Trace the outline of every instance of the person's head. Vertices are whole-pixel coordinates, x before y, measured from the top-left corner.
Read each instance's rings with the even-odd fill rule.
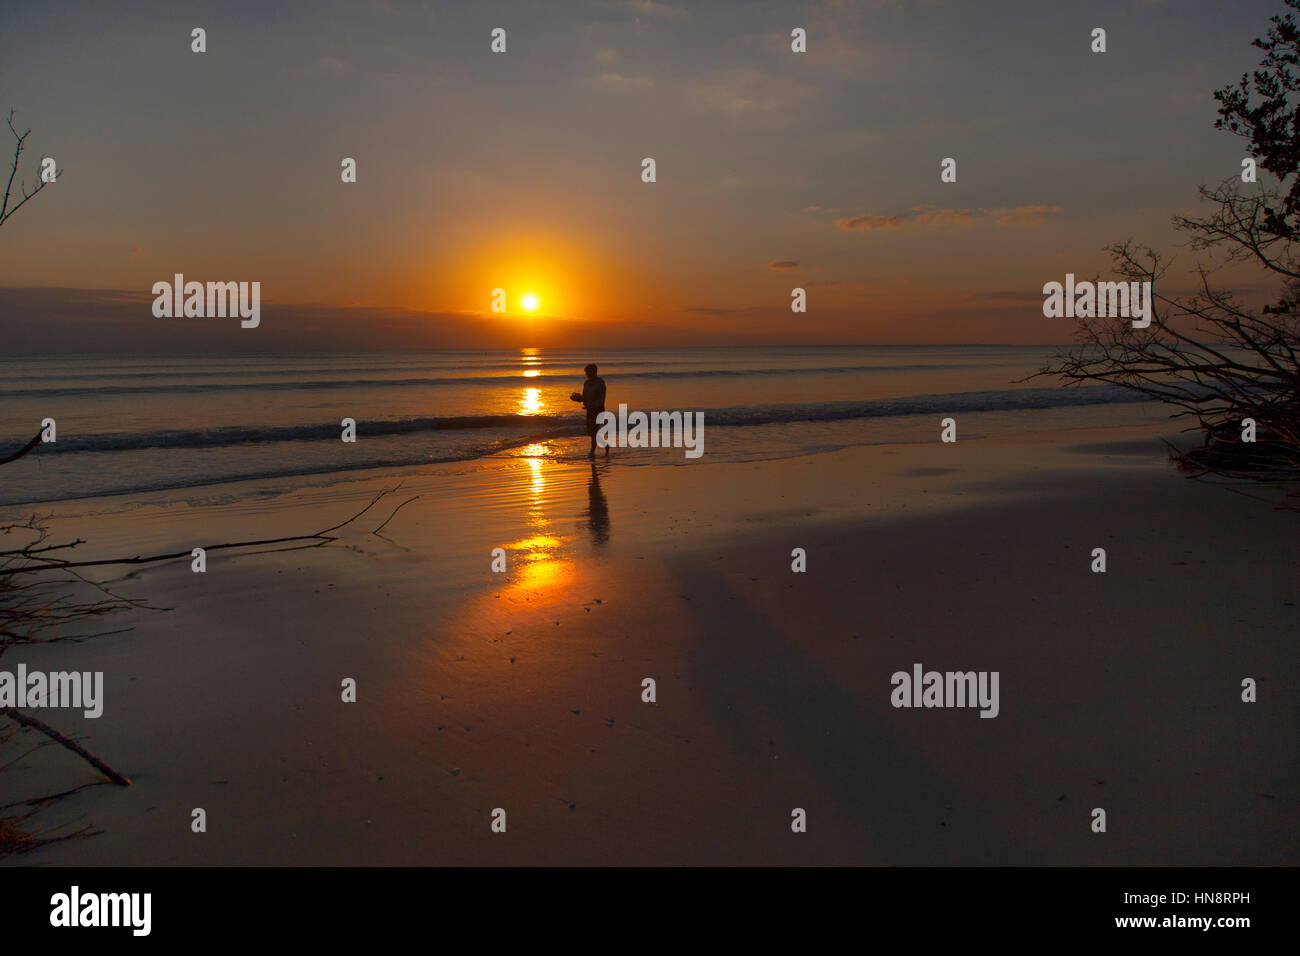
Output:
[[[586,364],[584,371],[588,379],[595,379],[597,376],[597,366],[595,363]]]

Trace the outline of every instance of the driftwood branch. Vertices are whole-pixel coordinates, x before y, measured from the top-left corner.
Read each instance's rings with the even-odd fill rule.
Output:
[[[23,713],[12,707],[0,707],[0,713],[20,724],[39,731],[83,758],[113,783],[123,786],[131,786],[131,781],[108,765],[95,755],[57,730],[40,720]]]
[[[16,452],[0,459],[0,465],[6,464],[17,460],[23,457],[32,451],[41,441],[41,434],[39,431],[23,448]]]
[[[408,504],[420,498],[420,495],[416,495],[400,503],[390,514],[390,516],[370,533],[378,535],[396,515],[400,510]]]
[[[33,563],[10,567],[0,568],[0,579],[22,574],[51,570],[65,570],[77,568],[149,564],[192,556],[192,549],[153,555],[139,555],[131,557],[78,561],[41,557],[34,549],[22,555]],[[213,551],[303,542],[315,542],[321,545],[337,539],[331,534],[355,522],[368,512],[381,500],[399,489],[400,485],[380,491],[366,506],[342,522],[322,530],[305,534],[222,543],[205,547],[204,551]],[[406,504],[416,498],[412,498],[398,506],[394,513]],[[378,527],[385,527],[387,520]]]
[[[170,553],[74,562],[56,555],[84,543],[80,538],[64,543],[50,543],[50,531],[35,516],[23,522],[0,525],[0,533],[27,532],[30,539],[22,547],[0,550],[0,655],[9,645],[39,642],[39,633],[144,604],[116,595],[107,586],[81,576],[80,568],[151,564],[190,556],[193,548]],[[369,513],[381,500],[401,488],[401,482],[394,488],[381,490],[363,508],[333,526],[307,534],[229,542],[208,546],[205,550],[212,551],[280,545],[317,547],[338,539],[334,534]],[[21,726],[35,730],[84,759],[109,782],[121,786],[131,786],[131,780],[72,739],[39,719],[8,706],[0,708],[0,714]],[[73,583],[97,588],[106,598],[87,602],[71,595],[47,593],[54,582],[38,577],[19,584],[18,575],[38,575],[42,572],[64,572]],[[30,837],[16,829],[21,819],[0,818],[0,852],[24,852],[53,841]],[[38,447],[41,437],[39,433],[21,449],[0,459],[0,465],[18,460]],[[400,503],[372,533],[379,534],[403,506],[417,499],[418,495]],[[68,795],[76,790],[28,801],[25,805],[38,807],[53,799]],[[91,835],[94,831],[84,830],[60,839]],[[64,634],[50,640],[76,640]],[[7,194],[1,209],[7,207]]]

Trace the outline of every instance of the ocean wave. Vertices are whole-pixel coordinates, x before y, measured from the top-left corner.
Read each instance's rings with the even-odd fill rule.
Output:
[[[42,490],[33,495],[20,494],[9,496],[0,488],[0,507],[58,501],[69,497],[94,498],[195,488],[241,482],[312,476],[344,475],[359,471],[476,461],[539,441],[579,434],[581,428],[571,427],[526,436],[500,439],[466,448],[436,452],[394,452],[342,461],[335,459],[327,463],[288,464],[272,468],[246,468],[230,473],[215,472],[184,474],[161,472],[151,475],[136,473],[127,481],[110,481],[97,488],[79,489],[75,495]]]
[[[269,392],[431,387],[533,386],[580,381],[581,372],[565,370],[546,374],[522,375],[426,376],[400,378],[308,379],[272,381],[226,381],[149,384],[74,385],[60,384],[35,387],[12,387],[0,389],[0,398],[82,397],[176,393],[195,394],[216,392],[261,391]],[[695,379],[837,374],[900,373],[968,370],[970,365],[958,363],[925,363],[905,365],[864,365],[817,367],[729,368],[656,370],[617,373],[617,382],[690,378]],[[1021,366],[1013,364],[986,365],[981,368]]]
[[[671,409],[667,411],[702,412],[708,427],[743,427],[895,417],[910,415],[1027,410],[1146,401],[1142,395],[1114,386],[1091,386],[1033,388],[910,396],[856,401]],[[328,422],[308,425],[264,426],[233,426],[201,429],[67,435],[41,449],[42,455],[84,452],[115,452],[148,449],[185,448],[215,448],[286,442],[339,441],[340,423]],[[358,438],[383,437],[512,428],[524,439],[541,440],[553,431],[565,435],[582,426],[581,415],[503,414],[356,421]],[[14,436],[8,444],[21,444],[27,439]]]

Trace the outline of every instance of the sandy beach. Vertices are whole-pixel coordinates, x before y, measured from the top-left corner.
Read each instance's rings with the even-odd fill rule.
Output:
[[[95,786],[50,805],[34,820],[47,836],[91,825],[101,833],[4,860],[4,864],[218,864],[1292,864],[1300,857],[1295,686],[1300,516],[1277,491],[1260,500],[1178,475],[1150,428],[1061,431],[998,439],[869,446],[763,462],[654,465],[539,459],[522,452],[450,466],[367,472],[313,485],[302,480],[54,503],[52,528],[87,539],[85,557],[143,553],[317,530],[349,516],[385,487],[402,486],[328,547],[210,556],[203,575],[181,560],[115,577],[117,590],[169,610],[131,613],[132,630],[80,644],[10,650],[4,665],[105,672],[104,716],[91,720],[61,710],[58,725],[135,781],[131,787]],[[924,668],[1000,672],[1000,713],[891,706],[891,673]],[[22,733],[1,750],[7,803],[87,784],[95,775],[75,757]],[[1258,703],[1241,702],[1241,680],[1258,680]],[[1089,571],[1094,547],[1107,549],[1107,573]],[[791,549],[806,549],[807,573],[791,572]],[[192,809],[206,810],[207,833],[190,832]],[[807,811],[807,833],[791,833],[792,809]],[[492,573],[491,551],[506,548],[508,571]],[[341,702],[342,679],[356,679],[357,702]],[[1092,809],[1106,809],[1107,832],[1091,832]],[[494,808],[507,811],[507,832],[489,829]],[[643,679],[656,681],[656,702],[642,702]],[[413,494],[378,536],[370,531]]]

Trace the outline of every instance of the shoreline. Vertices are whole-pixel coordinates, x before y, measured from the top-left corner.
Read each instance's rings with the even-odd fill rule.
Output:
[[[377,538],[361,531],[323,549],[213,558],[205,575],[190,574],[187,562],[128,573],[119,580],[174,610],[142,617],[130,634],[6,655],[0,664],[105,671],[105,716],[49,718],[136,782],[131,788],[94,787],[46,808],[41,824],[90,822],[105,833],[3,860],[5,865],[566,863],[923,864],[1295,864],[1300,835],[1289,808],[1300,798],[1294,703],[1281,689],[1295,678],[1297,515],[1180,477],[1153,452],[1151,430],[1104,430],[964,443],[863,447],[773,463],[603,470],[527,458],[455,476],[415,475],[402,494],[421,493]],[[386,482],[379,474],[349,489],[305,489],[295,498],[145,506],[131,533],[158,542],[306,525]],[[913,667],[1000,672],[1001,713],[892,708],[890,674]],[[10,771],[16,796],[67,789],[94,778],[74,756],[46,753]],[[1242,704],[1237,681],[1260,678],[1260,702]],[[1107,574],[1088,572],[1090,547],[1108,548]],[[509,553],[509,572],[492,576],[490,552],[500,545]],[[1087,812],[1107,807],[1109,832],[1092,834]],[[508,834],[489,832],[493,808],[508,809]],[[808,811],[808,833],[790,833],[791,808]],[[207,810],[208,833],[189,832],[192,808]],[[808,573],[790,572],[792,547],[806,548]],[[341,678],[357,680],[357,704],[340,702]],[[657,702],[641,701],[643,678],[657,680]]]

